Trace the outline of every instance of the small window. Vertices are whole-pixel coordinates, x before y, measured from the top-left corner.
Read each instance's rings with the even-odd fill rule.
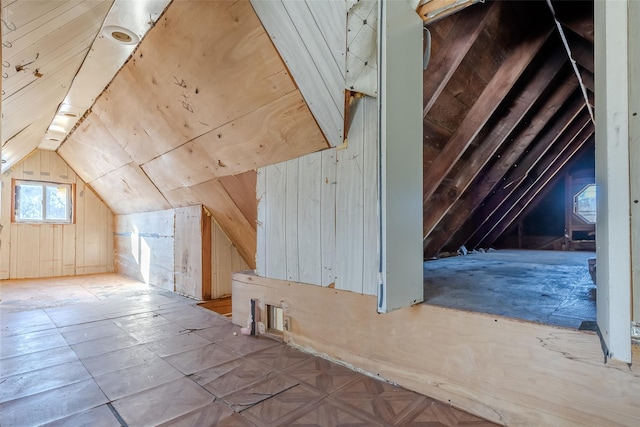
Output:
[[[15,204],[15,222],[34,223],[72,223],[72,185],[49,182],[27,181],[16,181],[14,186]]]
[[[589,224],[595,224],[597,215],[596,208],[596,184],[589,184],[580,190],[574,197],[574,213],[585,222]]]

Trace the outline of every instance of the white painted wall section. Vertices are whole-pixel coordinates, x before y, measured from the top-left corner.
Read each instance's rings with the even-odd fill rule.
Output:
[[[257,247],[257,274],[261,276],[325,286],[335,283],[336,288],[372,295],[377,295],[378,259],[378,224],[377,209],[378,201],[377,103],[374,98],[365,97],[354,103],[348,143],[342,149],[330,149],[259,169],[257,182],[258,212]]]
[[[311,111],[331,146],[342,145],[344,133],[344,99],[346,36],[346,7],[343,1],[317,0],[251,0],[253,7],[291,73]]]
[[[380,0],[379,91],[380,125],[381,235],[382,271],[380,287],[378,294],[378,312],[387,312],[423,301],[422,238],[422,175],[423,171],[422,156],[422,50],[423,22],[406,1],[394,1]]]
[[[630,183],[629,156],[630,152],[629,89],[630,72],[629,61],[629,50],[638,43],[629,44],[628,31],[634,21],[638,24],[638,17],[630,17],[628,5],[634,1],[622,0],[618,1],[595,1],[595,67],[596,89],[596,138],[597,232],[597,320],[602,338],[607,348],[608,356],[626,362],[631,362],[630,319],[631,279],[630,196]]]

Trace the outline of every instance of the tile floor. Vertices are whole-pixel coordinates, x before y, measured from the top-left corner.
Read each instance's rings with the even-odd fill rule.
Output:
[[[266,337],[246,337],[226,318],[196,305],[195,301],[116,275],[97,275],[80,277],[0,282],[0,423],[3,427],[44,425],[51,426],[297,426],[378,426],[382,425],[419,426],[489,426],[493,424],[426,397],[366,376],[341,366],[296,350]]]

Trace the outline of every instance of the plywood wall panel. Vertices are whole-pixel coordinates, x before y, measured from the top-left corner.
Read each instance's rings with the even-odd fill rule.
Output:
[[[108,128],[96,121],[89,121],[74,132],[56,152],[66,161],[85,182],[91,182],[131,162],[131,158],[116,141]]]
[[[98,193],[113,212],[118,214],[151,211],[166,209],[170,207],[168,202],[137,164],[129,163],[105,175],[90,182],[91,187]]]
[[[233,322],[245,326],[251,299],[258,299],[260,308],[286,300],[285,315],[290,317],[290,329],[284,333],[284,342],[320,353],[423,394],[433,397],[502,425],[517,426],[570,426],[637,425],[640,418],[637,396],[640,391],[639,353],[635,348],[632,366],[611,361],[604,365],[600,343],[597,334],[569,330],[511,319],[420,304],[383,315],[376,314],[376,297],[241,274],[233,276]],[[328,316],[325,307],[332,307],[333,316]]]
[[[335,80],[334,73],[328,72],[323,75],[319,68],[337,66],[329,49],[316,50],[316,40],[324,40],[320,29],[316,24],[306,28],[302,22],[296,22],[290,14],[282,1],[269,1],[253,0],[252,5],[292,74],[310,109],[331,146],[337,146],[342,143],[344,135],[344,116],[343,112],[344,98],[337,98],[337,91],[344,91],[344,79]],[[346,52],[346,42],[343,48],[338,52]],[[318,13],[314,16],[319,19],[323,17]],[[292,10],[297,9],[295,5],[290,5]]]
[[[114,219],[114,227],[115,269],[117,273],[122,274],[167,290],[174,291],[174,209],[153,212],[124,215],[116,215]]]
[[[255,228],[257,217],[256,182],[256,170],[252,170],[241,174],[232,176],[222,177],[219,180],[221,184],[247,220]]]
[[[214,178],[238,174],[270,164],[289,159],[328,147],[312,118],[304,101],[295,92],[284,96],[246,115],[201,136],[143,165],[143,169],[161,190],[172,190],[176,188],[192,186]],[[277,123],[278,127],[272,126]]]
[[[174,261],[175,287],[175,292],[200,300],[208,300],[211,296],[211,271],[210,266],[211,248],[210,221],[205,215],[203,219],[204,212],[201,205],[175,209]],[[209,221],[209,226],[204,230],[204,221]],[[203,259],[205,250],[209,256],[209,259]]]
[[[201,184],[165,193],[168,201],[174,206],[186,206],[190,204],[201,202],[212,215],[230,239],[250,268],[255,268],[256,234],[254,227],[245,217],[218,180],[211,180]]]
[[[353,117],[348,144],[343,147],[310,154],[297,159],[259,169],[258,190],[258,235],[257,272],[260,276],[291,280],[296,271],[300,282],[326,286],[333,283],[338,288],[372,295],[377,294],[379,256],[378,251],[378,187],[377,104],[375,99],[366,97],[359,100],[352,110]]]

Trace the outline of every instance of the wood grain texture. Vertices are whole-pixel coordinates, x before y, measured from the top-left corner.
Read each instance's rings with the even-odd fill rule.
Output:
[[[125,165],[105,175],[90,182],[91,187],[98,193],[114,213],[121,214],[168,209],[170,205],[162,194],[139,166],[132,162]]]
[[[478,100],[470,109],[463,122],[456,130],[438,156],[425,172],[423,177],[424,187],[423,202],[427,203],[440,184],[485,124],[524,71],[528,65],[541,48],[550,32],[545,31],[520,44],[500,67],[483,91]]]
[[[115,216],[114,244],[115,250],[115,272],[170,291],[174,291],[175,276],[174,271],[174,255],[175,213],[173,209],[159,211]]]
[[[489,11],[493,14],[498,13],[499,3],[493,3],[484,7],[476,7],[468,9],[458,15],[456,24],[446,37],[446,44],[443,42],[439,48],[432,50],[428,68],[425,72],[425,77],[423,81],[423,91],[425,104],[422,115],[426,117],[449,81],[490,18]]]
[[[344,88],[344,79],[338,88],[336,79],[327,77],[335,73],[323,73],[325,67],[335,66],[335,61],[329,49],[315,50],[322,45],[315,42],[323,40],[322,32],[318,26],[313,26],[302,28],[302,22],[296,22],[290,14],[283,1],[269,1],[253,0],[252,5],[282,58],[285,62],[310,109],[331,146],[337,146],[342,143],[344,136],[343,97],[337,98],[339,90],[342,95]],[[315,10],[315,19],[322,19],[325,15],[320,14]],[[344,46],[340,51],[346,51],[346,42]]]
[[[640,392],[640,374],[637,368],[640,352],[635,352],[633,365],[611,363],[604,365],[597,335],[481,314],[454,310],[421,304],[383,315],[376,314],[376,297],[242,274],[235,274],[233,285],[233,322],[245,326],[250,298],[258,299],[261,307],[286,301],[285,314],[292,321],[290,330],[284,332],[285,342],[311,350],[442,401],[502,425],[559,425],[574,426],[635,425],[640,418],[635,396]],[[332,316],[327,317],[325,307],[332,307]]]
[[[253,226],[245,217],[218,180],[212,180],[191,187],[178,189],[164,194],[173,207],[182,207],[202,203],[210,213],[237,249],[249,267],[255,269],[256,232]]]
[[[199,300],[209,300],[211,296],[211,221],[205,214],[201,205],[186,207],[174,209],[174,256],[175,292]]]
[[[238,175],[222,177],[219,180],[221,184],[247,220],[251,224],[255,227],[257,216],[256,186],[257,176],[256,170],[252,170]]]
[[[95,273],[114,272],[112,238],[113,215],[109,209],[84,183],[55,152],[49,151],[37,150],[2,175],[2,215],[0,219],[0,275],[3,279],[60,276]],[[12,179],[20,179],[75,184],[74,210],[75,222],[71,224],[29,224],[11,223]]]
[[[195,185],[219,177],[238,174],[264,166],[297,157],[307,153],[327,148],[326,142],[317,128],[303,100],[294,92],[278,99],[214,130],[200,136],[176,149],[156,158],[141,166],[158,187],[163,191]]]
[[[337,288],[372,294],[377,292],[378,259],[377,178],[378,167],[377,136],[377,105],[375,99],[366,97],[360,100],[354,110],[354,119],[351,125],[349,142],[344,148],[327,150],[260,169],[258,173],[258,275],[283,279],[295,277],[305,283],[326,286],[334,284]]]

